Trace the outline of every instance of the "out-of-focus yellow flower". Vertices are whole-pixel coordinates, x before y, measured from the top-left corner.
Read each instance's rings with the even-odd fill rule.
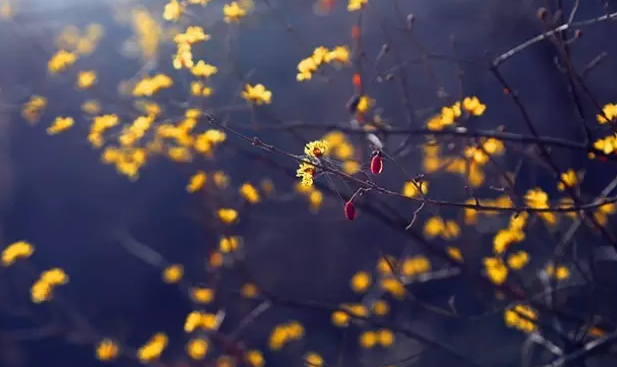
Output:
[[[217,211],[217,214],[219,218],[222,222],[226,224],[230,224],[234,222],[238,219],[238,213],[235,209],[229,208],[222,208]]]
[[[202,171],[198,171],[190,178],[189,183],[186,188],[186,189],[189,193],[193,193],[201,189],[205,184],[207,180],[206,172]]]
[[[33,124],[37,122],[43,110],[47,105],[47,100],[43,96],[34,95],[30,97],[29,101],[24,104],[21,115],[25,119],[31,124]]]
[[[243,18],[246,14],[246,10],[239,5],[236,1],[229,4],[225,4],[223,10],[224,16],[224,20],[226,23],[239,22],[241,18]]]
[[[406,291],[403,283],[399,280],[393,277],[388,277],[381,280],[381,284],[380,284],[382,288],[393,296],[398,299],[403,299]]]
[[[216,66],[209,64],[205,63],[203,60],[199,60],[191,69],[191,73],[195,76],[203,78],[208,78],[218,72],[218,68]]]
[[[504,312],[504,319],[507,326],[509,327],[518,329],[526,333],[534,332],[537,328],[535,321],[537,318],[537,312],[530,307],[522,304],[517,304],[514,308],[508,309]]]
[[[370,97],[366,95],[362,95],[359,99],[358,103],[356,107],[356,111],[360,113],[366,113],[374,103],[374,100],[370,98]]]
[[[412,277],[421,274],[425,273],[431,270],[431,265],[429,261],[426,257],[422,256],[415,256],[406,259],[402,262],[401,267],[401,274],[407,277]]]
[[[447,247],[446,248],[446,252],[450,258],[451,258],[459,262],[463,262],[464,259],[463,258],[462,252],[458,248],[449,246]]]
[[[260,202],[260,196],[258,191],[254,186],[249,183],[244,183],[239,189],[239,191],[242,197],[250,203],[253,204]]]
[[[197,81],[193,81],[190,85],[191,93],[194,96],[208,97],[208,96],[212,95],[213,91],[211,87],[206,86],[201,82]]]
[[[446,221],[439,217],[435,216],[430,218],[427,221],[424,226],[424,233],[427,238],[433,238],[439,236],[445,239],[452,239],[457,238],[460,234],[460,228],[456,222],[450,220]]]
[[[508,257],[507,262],[509,267],[514,270],[519,270],[523,268],[529,261],[529,255],[527,252],[523,251],[519,251],[515,253],[514,253],[509,256]]]
[[[188,148],[183,146],[178,146],[174,147],[169,148],[167,153],[169,158],[174,161],[184,163],[189,162],[191,161],[193,156]]]
[[[91,70],[87,71],[80,71],[77,76],[76,88],[81,89],[87,89],[91,87],[96,83],[97,79],[97,75],[95,71],[94,70]]]
[[[504,263],[500,258],[495,258],[491,257],[484,259],[484,265],[487,275],[491,281],[495,284],[500,285],[504,283],[507,277],[508,273],[508,269]]]
[[[564,191],[567,187],[572,187],[577,185],[578,181],[578,176],[577,174],[574,170],[570,169],[560,175],[561,181],[562,182],[558,182],[557,187],[560,191]]]
[[[302,81],[311,80],[313,73],[318,69],[318,65],[312,57],[310,57],[300,61],[297,67],[298,72],[296,78],[298,82]]]
[[[469,112],[473,115],[477,116],[481,116],[484,112],[486,109],[486,105],[482,104],[478,98],[474,96],[470,97],[465,97],[463,100],[463,108]]]
[[[86,113],[90,115],[95,115],[100,113],[101,109],[100,105],[97,100],[88,100],[81,104],[81,110]]]
[[[180,264],[171,264],[163,270],[163,274],[162,274],[164,282],[170,284],[175,284],[179,282],[182,278],[184,274],[184,267]]]
[[[264,85],[260,84],[253,86],[246,84],[245,89],[242,93],[242,97],[246,100],[250,102],[257,104],[255,105],[269,104],[271,103],[272,95],[271,91],[267,90]]]
[[[347,9],[349,12],[356,11],[362,9],[364,6],[368,1],[369,0],[349,0],[348,4]]]
[[[230,253],[236,251],[239,247],[241,242],[241,238],[236,236],[225,236],[227,237],[222,237],[219,242],[219,248],[222,253]]]
[[[96,356],[98,360],[105,361],[110,361],[116,358],[118,354],[119,350],[118,346],[112,339],[105,338],[99,342],[96,348]]]
[[[377,333],[378,342],[384,347],[389,347],[393,345],[395,340],[395,337],[393,332],[389,329],[379,329]]]
[[[51,126],[47,128],[47,133],[50,135],[54,135],[67,130],[71,128],[74,124],[74,119],[71,117],[57,117],[54,121]]]
[[[34,252],[34,246],[29,243],[25,241],[19,241],[11,244],[2,251],[1,260],[1,264],[4,266],[9,266],[15,263],[17,260],[29,258]]]
[[[341,131],[336,130],[330,132],[323,136],[322,140],[326,142],[329,145],[327,146],[336,147],[346,141],[346,137],[345,136]]]
[[[168,21],[178,21],[182,12],[182,5],[176,0],[170,0],[170,2],[166,4],[164,9],[163,18]]]
[[[76,62],[77,58],[76,54],[64,50],[60,50],[55,54],[54,54],[48,62],[48,70],[53,74],[55,74],[63,71]]]
[[[259,289],[258,288],[255,284],[251,283],[245,283],[242,287],[240,291],[241,295],[245,298],[256,298],[259,293]]]
[[[139,359],[142,363],[146,363],[158,359],[167,346],[168,342],[168,337],[163,333],[157,333],[145,344],[137,350],[137,355]]]
[[[304,358],[305,364],[306,367],[323,367],[324,365],[324,361],[322,357],[318,354],[314,352],[310,352],[306,354]]]
[[[246,351],[245,357],[246,361],[250,366],[255,367],[263,367],[265,364],[265,360],[262,353],[258,350],[252,350]]]
[[[525,196],[525,199],[528,206],[535,209],[544,209],[549,208],[548,197],[547,193],[540,188],[537,188],[528,190]],[[557,217],[555,213],[549,212],[539,212],[537,213],[548,225],[555,225],[557,221]]]
[[[603,114],[599,114],[596,116],[597,120],[600,124],[603,124],[609,122],[609,121],[614,122],[617,118],[617,104],[606,104],[603,108]]]
[[[341,310],[337,310],[332,313],[331,318],[333,324],[338,327],[344,327],[348,326],[350,318],[349,314]]]
[[[309,192],[308,198],[310,206],[310,211],[315,212],[319,210],[323,202],[323,195],[321,191],[313,189],[310,193]],[[305,187],[307,186],[302,186]]]
[[[404,185],[402,190],[402,194],[407,197],[414,198],[421,194],[426,195],[428,192],[429,183],[425,181],[407,181]]]
[[[378,299],[373,303],[372,307],[372,311],[375,315],[380,316],[384,316],[388,314],[390,310],[390,306],[389,306],[388,302],[382,299]]]
[[[208,343],[205,339],[201,338],[195,338],[190,340],[187,344],[186,349],[189,356],[194,360],[202,360],[205,356],[208,350]]]
[[[226,188],[229,184],[229,176],[227,175],[222,171],[216,171],[213,175],[213,179],[217,187],[222,189]]]
[[[53,291],[56,286],[68,283],[69,279],[68,275],[60,268],[52,268],[41,273],[41,275],[37,281],[31,286],[31,298],[34,303],[39,303],[50,300],[53,296]]]
[[[373,348],[377,343],[378,341],[378,334],[374,331],[365,331],[360,334],[359,339],[359,343],[362,348],[367,349]]]
[[[555,267],[553,263],[549,263],[546,267],[545,270],[548,275],[554,277],[559,280],[565,280],[569,278],[570,276],[570,271],[566,266],[560,265],[556,267]]]
[[[367,291],[371,284],[371,275],[364,271],[359,271],[351,278],[350,283],[352,290],[357,293],[363,293]]]
[[[346,46],[337,46],[332,50],[327,52],[327,53],[324,57],[324,61],[327,63],[348,64],[350,61],[350,49]]]
[[[344,172],[349,175],[353,175],[359,172],[361,168],[360,164],[357,162],[353,160],[348,160],[343,163],[342,167]]]

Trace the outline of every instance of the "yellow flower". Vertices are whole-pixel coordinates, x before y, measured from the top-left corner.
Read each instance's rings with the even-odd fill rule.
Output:
[[[242,287],[240,291],[241,295],[245,298],[256,298],[259,293],[259,289],[258,288],[255,284],[251,283],[245,283]]]
[[[350,282],[352,290],[357,293],[363,293],[367,291],[371,284],[371,276],[367,272],[362,271],[358,272],[352,277]]]
[[[486,105],[482,104],[477,97],[473,96],[474,97],[468,97],[464,98],[463,103],[463,108],[472,114],[476,116],[481,116],[484,112],[486,109]]]
[[[89,71],[80,71],[77,76],[77,80],[76,87],[79,89],[87,89],[94,85],[95,84],[97,80],[97,76],[95,71],[91,70]]]
[[[98,101],[94,100],[88,100],[81,104],[81,110],[86,113],[91,115],[95,115],[101,112],[101,108],[99,104]]]
[[[390,307],[387,301],[380,299],[378,299],[373,303],[372,308],[373,313],[378,316],[384,316],[388,314],[390,310]]]
[[[364,5],[369,1],[367,0],[349,0],[348,7],[347,5],[347,9],[349,12],[356,11],[362,9]]]
[[[570,169],[560,175],[560,177],[562,182],[558,182],[557,186],[559,190],[559,191],[563,191],[568,187],[572,187],[577,185],[578,181],[578,176],[577,174],[574,170]]]
[[[315,171],[315,166],[309,163],[303,162],[301,162],[299,167],[297,171],[296,177],[300,177],[302,179],[301,184],[304,186],[312,186],[313,184],[313,178]]]
[[[208,343],[205,339],[201,338],[195,338],[190,340],[187,344],[186,348],[189,355],[193,360],[200,360],[204,358],[208,350]]]
[[[428,189],[429,183],[425,181],[419,181],[421,182],[415,181],[407,181],[404,185],[402,190],[402,194],[407,197],[413,198],[421,194],[425,195],[428,193]]]
[[[138,349],[137,354],[139,359],[142,363],[146,363],[158,359],[166,347],[168,342],[168,338],[165,334],[161,333],[156,333],[148,342]]]
[[[525,305],[519,304],[512,309],[508,309],[504,311],[504,318],[505,322],[508,327],[515,328],[527,333],[530,333],[536,330],[537,328],[535,321],[537,319],[537,315],[536,311]]]
[[[205,172],[203,171],[199,171],[196,173],[190,178],[189,183],[186,188],[187,191],[191,193],[195,192],[202,188],[205,184],[207,180],[207,177]]]
[[[323,200],[323,194],[318,190],[311,190],[308,197],[309,198],[310,208],[311,211],[314,212],[318,211],[322,204]],[[305,187],[307,186],[302,186]]]
[[[364,113],[367,112],[372,105],[373,101],[370,97],[366,95],[362,95],[359,99],[358,103],[356,107],[356,111],[360,113]]]
[[[118,345],[112,340],[107,338],[102,340],[101,340],[97,346],[96,351],[96,356],[98,360],[104,361],[108,361],[112,360],[116,358],[119,350]]]
[[[258,105],[266,104],[270,104],[271,102],[272,95],[271,91],[267,90],[262,84],[258,84],[253,86],[246,84],[245,89],[242,93],[242,97],[246,100],[254,103]]]
[[[458,248],[448,246],[447,248],[446,246],[446,253],[447,253],[449,257],[459,262],[463,262],[463,258],[462,253]]]
[[[241,7],[236,1],[229,4],[225,4],[223,10],[224,16],[224,20],[226,23],[237,22],[246,15],[246,10]]]
[[[182,7],[180,3],[176,0],[169,0],[171,1],[167,4],[166,4],[164,9],[163,18],[168,21],[177,21],[180,17],[182,11]]]
[[[348,47],[344,46],[338,46],[331,50],[325,55],[324,60],[327,64],[333,62],[343,64],[348,64],[350,61],[350,51]]]
[[[484,264],[486,272],[490,280],[495,284],[500,285],[504,283],[507,277],[508,273],[508,269],[505,265],[501,259],[491,257],[491,258],[484,258]]]
[[[598,122],[601,124],[607,123],[609,121],[615,121],[617,118],[617,104],[606,104],[603,108],[603,114],[598,114],[596,117]]]
[[[427,258],[422,256],[416,256],[404,260],[401,266],[401,274],[407,277],[412,277],[416,275],[428,272],[431,268],[431,265]]]
[[[335,130],[328,133],[321,139],[326,142],[329,146],[336,147],[341,144],[345,142],[346,138],[344,134],[340,131]]]
[[[378,341],[378,335],[376,332],[372,331],[365,331],[360,334],[359,339],[359,343],[362,348],[367,349],[373,348],[377,343]]]
[[[210,64],[205,63],[203,60],[199,60],[191,69],[191,73],[195,76],[204,78],[208,78],[218,72],[218,68],[217,67]]]
[[[55,54],[54,54],[48,62],[48,70],[53,74],[61,72],[76,62],[77,58],[76,54],[64,50],[60,50]]]
[[[9,266],[13,264],[20,259],[27,259],[32,255],[34,251],[34,247],[29,243],[25,241],[19,241],[13,243],[7,247],[2,251],[1,259],[0,263],[4,266]]]
[[[27,120],[31,124],[37,122],[43,110],[47,106],[47,102],[46,98],[36,95],[31,96],[29,101],[24,104],[22,111],[22,117]]]
[[[163,274],[163,279],[165,283],[172,284],[178,283],[182,278],[184,274],[184,269],[182,265],[180,264],[173,264],[164,269]]]
[[[320,140],[316,140],[318,141],[313,141],[306,144],[304,151],[306,155],[311,157],[320,158],[328,154],[328,145],[326,141]]]
[[[50,135],[54,135],[67,130],[71,128],[74,124],[74,119],[71,117],[57,117],[54,121],[51,126],[47,128],[47,133]]]
[[[228,253],[233,252],[237,250],[241,242],[240,238],[236,236],[231,236],[233,237],[222,237],[219,242],[219,248],[222,253]]]
[[[218,171],[214,173],[213,178],[215,185],[219,188],[225,188],[228,186],[229,182],[229,178],[225,173],[221,171]]]
[[[246,352],[245,357],[248,364],[253,367],[262,367],[265,365],[265,361],[263,355],[260,351],[256,350],[250,350]]]
[[[318,69],[318,65],[312,57],[310,57],[305,59],[301,60],[297,67],[298,73],[296,77],[298,82],[299,81],[311,80],[313,73]]]
[[[395,338],[394,334],[391,330],[387,329],[380,329],[377,333],[378,340],[380,344],[384,347],[389,347],[393,345]]]
[[[332,322],[335,326],[340,327],[346,327],[349,323],[350,318],[349,314],[343,311],[339,310],[333,312],[331,316]]]
[[[324,361],[322,357],[318,354],[313,352],[310,352],[306,354],[304,358],[306,367],[323,367],[324,365]]]
[[[238,217],[238,213],[235,209],[229,208],[222,208],[217,211],[218,218],[225,224],[230,224],[236,221]]]
[[[239,191],[242,197],[244,197],[249,203],[254,204],[259,202],[260,201],[260,197],[259,193],[255,187],[249,183],[245,183],[240,187]]]
[[[344,172],[349,175],[353,175],[359,172],[361,168],[360,164],[357,162],[352,160],[348,160],[343,163],[342,167]]]
[[[190,290],[190,294],[191,298],[194,302],[202,304],[206,304],[211,303],[214,299],[214,292],[211,288],[193,287]]]
[[[527,252],[523,251],[519,251],[515,253],[510,255],[507,260],[508,265],[511,269],[515,270],[519,270],[523,268],[529,261],[529,255]]]

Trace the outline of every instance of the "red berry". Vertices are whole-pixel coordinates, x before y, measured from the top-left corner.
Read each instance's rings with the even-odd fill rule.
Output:
[[[374,155],[371,161],[370,168],[372,173],[376,175],[380,174],[382,172],[383,168],[383,160],[380,153]]]
[[[356,215],[356,210],[354,205],[351,201],[347,201],[344,207],[344,212],[346,217],[349,221],[353,221],[355,219]]]

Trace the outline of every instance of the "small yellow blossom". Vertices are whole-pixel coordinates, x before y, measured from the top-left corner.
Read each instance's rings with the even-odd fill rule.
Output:
[[[322,357],[318,354],[313,352],[310,352],[306,354],[304,358],[306,367],[323,367],[324,365],[324,361]]]
[[[349,175],[354,175],[360,171],[361,167],[361,165],[356,161],[352,160],[348,160],[343,163],[342,167],[344,172]]]
[[[87,89],[91,87],[96,83],[97,79],[97,75],[95,71],[91,70],[89,71],[80,71],[77,76],[76,88],[81,89]]]
[[[395,338],[394,334],[391,330],[387,329],[381,329],[377,331],[378,342],[384,347],[388,347],[392,346],[395,340]]]
[[[246,351],[245,358],[246,360],[249,365],[253,367],[264,367],[265,363],[265,360],[262,353],[258,350],[252,350]]]
[[[357,293],[363,293],[367,291],[371,284],[371,276],[367,272],[362,271],[358,272],[352,277],[350,282],[352,290]]]
[[[143,363],[146,363],[158,359],[164,350],[167,346],[168,342],[168,337],[163,333],[156,333],[148,342],[138,349],[137,354],[139,360]]]
[[[218,72],[218,68],[217,67],[210,64],[205,63],[203,60],[199,60],[191,69],[191,73],[195,76],[203,78],[208,78]]]
[[[217,211],[218,218],[225,224],[230,224],[234,222],[238,219],[238,213],[235,209],[229,208],[222,208]]]
[[[315,172],[315,166],[309,163],[303,162],[302,162],[297,170],[297,172],[296,177],[300,177],[302,179],[301,184],[304,186],[312,186],[313,184],[313,180]]]
[[[219,250],[223,253],[230,253],[236,251],[239,247],[241,242],[241,238],[236,236],[225,236],[227,237],[222,237],[219,242]]]
[[[607,104],[602,108],[603,114],[599,114],[596,116],[597,120],[601,125],[610,121],[614,123],[617,118],[617,104]]]
[[[362,348],[367,349],[373,348],[377,343],[378,341],[378,334],[374,331],[365,331],[360,334],[359,339],[359,343]]]
[[[229,176],[227,176],[224,172],[220,171],[216,171],[213,175],[213,179],[216,186],[221,189],[226,188],[229,184]]]
[[[306,155],[311,157],[320,158],[328,154],[328,150],[329,148],[326,141],[318,140],[317,141],[313,141],[306,144],[304,151]]]
[[[523,268],[529,261],[529,255],[527,252],[523,251],[519,251],[517,252],[512,254],[508,257],[507,262],[509,267],[514,270],[519,270]]]
[[[96,348],[96,356],[98,360],[105,361],[109,361],[114,359],[117,357],[119,350],[118,345],[112,340],[107,338],[100,341]]]
[[[337,310],[333,312],[331,316],[332,322],[335,326],[340,327],[346,327],[349,323],[350,318],[349,314],[345,312],[340,310]]]
[[[469,112],[473,115],[477,116],[481,116],[484,112],[486,109],[486,105],[482,104],[477,97],[473,96],[474,97],[465,97],[463,101],[463,108]]]
[[[208,343],[205,339],[201,338],[195,338],[190,340],[187,344],[186,349],[189,356],[194,360],[202,360],[205,356],[208,350]]]
[[[29,101],[24,104],[22,111],[22,117],[27,120],[31,125],[37,122],[43,110],[47,105],[47,101],[44,97],[36,95],[31,96]]]
[[[173,264],[164,269],[162,276],[163,274],[163,279],[165,283],[172,284],[178,283],[182,278],[184,274],[184,269],[182,265],[180,264]]]
[[[259,193],[255,187],[249,183],[245,183],[240,187],[239,191],[242,197],[250,203],[253,204],[260,202],[260,197]]]
[[[349,12],[356,11],[362,9],[364,6],[368,1],[369,0],[349,0],[348,4],[347,9]]]
[[[213,289],[209,288],[197,287],[192,287],[190,290],[190,294],[191,298],[194,302],[202,304],[206,304],[211,303],[214,299],[214,293]]]
[[[171,1],[167,4],[166,4],[164,9],[163,18],[168,21],[178,21],[182,12],[182,5],[176,0],[169,0]]]
[[[247,101],[255,103],[256,105],[269,104],[271,103],[272,95],[271,91],[267,90],[262,84],[258,84],[253,86],[246,84],[245,89],[242,93],[242,97]]]
[[[390,310],[390,307],[387,301],[380,299],[378,299],[373,303],[372,308],[373,313],[378,316],[384,316],[388,314]]]
[[[67,130],[71,128],[74,124],[74,119],[71,117],[57,117],[54,121],[51,126],[47,128],[47,133],[50,135],[54,135]]]
[[[572,187],[577,185],[578,181],[578,176],[577,174],[574,170],[570,169],[560,175],[561,181],[562,182],[558,182],[557,187],[559,191],[563,191],[568,187]]]
[[[225,4],[223,10],[224,16],[224,20],[226,23],[237,22],[246,15],[246,10],[239,5],[236,1],[229,4]]]
[[[201,189],[205,184],[207,180],[207,177],[205,172],[203,171],[199,171],[196,173],[190,178],[189,183],[186,188],[186,189],[189,193],[193,193]]]
[[[1,264],[4,266],[9,266],[15,263],[17,260],[30,258],[34,251],[34,247],[29,243],[25,241],[19,241],[11,244],[2,251],[1,260]]]
[[[241,295],[246,298],[256,298],[259,293],[259,289],[258,288],[255,284],[251,283],[245,283],[242,287],[240,291]]]
[[[60,50],[55,54],[54,54],[48,62],[48,68],[51,73],[55,74],[63,71],[71,65],[75,63],[78,57],[73,53],[64,50]]]
[[[487,274],[490,280],[495,284],[500,285],[504,283],[507,277],[508,273],[508,269],[500,258],[494,258],[484,258],[484,266]]]
[[[426,195],[428,192],[429,183],[425,181],[407,181],[404,185],[402,190],[402,194],[407,197],[412,198],[416,197],[419,195]]]

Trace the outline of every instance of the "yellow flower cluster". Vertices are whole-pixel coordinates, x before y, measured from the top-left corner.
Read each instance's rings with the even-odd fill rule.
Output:
[[[460,227],[455,221],[449,220],[444,221],[441,217],[435,216],[430,218],[425,222],[424,229],[424,233],[427,238],[434,238],[438,236],[444,239],[452,239],[457,238],[460,234]]]
[[[200,170],[190,177],[188,185],[186,187],[187,192],[192,193],[196,192],[202,188],[205,184],[207,180],[207,176],[205,172],[201,170]]]
[[[32,95],[28,101],[23,106],[21,114],[23,118],[31,124],[33,124],[37,122],[43,110],[47,105],[47,101],[44,97],[36,95]]]
[[[179,2],[176,0],[170,0],[170,2],[165,5],[163,14],[163,18],[168,21],[178,21],[182,13],[183,9],[183,4]]]
[[[194,65],[192,51],[192,45],[198,42],[210,40],[210,36],[205,33],[202,27],[196,26],[189,26],[186,31],[175,36],[174,41],[177,47],[177,51],[173,59],[173,65],[175,69],[188,68],[194,68]],[[202,60],[199,69],[202,69],[205,64]],[[198,74],[193,71],[194,76]],[[210,73],[213,74],[216,70]]]
[[[162,275],[163,281],[168,284],[175,284],[181,281],[184,274],[184,267],[180,264],[171,264],[163,270]]]
[[[549,208],[549,203],[548,194],[538,187],[533,189],[528,190],[525,196],[526,203],[530,208],[537,209],[544,209]],[[552,212],[537,212],[538,216],[542,218],[548,225],[554,226],[557,222],[557,215]]]
[[[223,253],[230,253],[236,251],[240,246],[242,242],[242,238],[237,236],[225,236],[220,239],[219,244],[219,250]]]
[[[244,183],[244,184],[240,186],[239,191],[240,195],[248,202],[252,204],[254,204],[259,203],[261,199],[260,196],[259,192],[254,186],[249,183]]]
[[[488,161],[490,156],[494,155],[498,156],[502,155],[505,149],[502,141],[498,140],[494,138],[488,138],[478,147],[474,146],[470,146],[466,148],[464,152],[466,157],[471,159],[475,163],[482,165],[485,165]]]
[[[50,300],[53,296],[54,287],[68,283],[69,279],[68,275],[60,268],[53,268],[43,272],[37,281],[31,286],[31,298],[34,303],[39,303]]]
[[[200,328],[207,331],[213,331],[217,330],[221,322],[221,318],[216,315],[218,314],[211,313],[207,313],[199,311],[194,311],[189,313],[186,319],[184,326],[184,331],[187,333],[191,333]]]
[[[56,54],[54,54],[48,62],[48,71],[54,74],[61,72],[67,69],[67,68],[75,63],[77,59],[77,54],[63,50],[59,50]]]
[[[94,148],[99,148],[103,146],[104,142],[103,134],[108,130],[114,127],[119,124],[119,117],[115,114],[108,114],[94,117],[93,122],[90,127],[90,131],[88,137],[88,139]]]
[[[518,304],[512,309],[508,309],[504,311],[504,316],[505,322],[508,327],[517,329],[522,331],[526,333],[530,333],[537,330],[537,325],[534,320],[537,320],[537,312],[530,307],[522,304]]]
[[[157,57],[160,44],[162,31],[161,26],[152,16],[146,8],[140,7],[133,10],[132,15],[132,21],[134,30],[137,37],[137,41],[140,49],[143,60],[153,60]]]
[[[98,360],[105,361],[110,361],[116,358],[119,352],[119,348],[117,344],[111,339],[105,338],[99,342],[96,348],[96,356]]]
[[[389,347],[393,345],[395,340],[394,333],[389,329],[382,329],[374,331],[371,330],[362,332],[359,336],[359,343],[361,347],[365,349],[369,349],[373,348],[379,344],[384,347]]]
[[[457,102],[451,106],[447,106],[443,107],[440,113],[430,118],[427,124],[427,129],[434,131],[438,131],[448,126],[453,125],[462,114],[463,109],[470,114],[476,116],[481,116],[484,112],[486,108],[486,105],[482,104],[478,98],[474,96],[471,97],[465,97],[462,102]]]
[[[578,174],[572,169],[570,169],[560,175],[561,181],[563,182],[558,182],[557,187],[559,191],[563,191],[568,187],[572,187],[577,185],[578,183]]]
[[[259,84],[252,86],[246,83],[245,89],[242,93],[242,97],[246,100],[253,103],[257,105],[267,104],[271,104],[272,93],[263,86],[265,85]]]
[[[117,172],[128,177],[130,180],[136,180],[139,176],[139,169],[145,164],[147,156],[146,150],[142,148],[133,148],[129,147],[123,148],[117,148],[109,146],[102,152],[102,161],[106,164],[115,164]]]
[[[73,52],[77,55],[89,55],[93,53],[104,33],[104,29],[103,26],[97,23],[92,23],[87,26],[83,35],[81,33],[79,29],[73,25],[66,26],[58,36],[55,41],[57,47],[62,50]]]
[[[299,81],[311,80],[313,75],[319,68],[325,64],[332,64],[337,67],[349,64],[350,62],[350,49],[346,46],[338,46],[331,50],[327,49],[326,47],[320,46],[315,49],[312,55],[300,61],[297,67],[298,71],[296,79]]]
[[[239,22],[242,18],[246,16],[246,9],[237,2],[233,0],[233,2],[229,4],[225,4],[223,8],[224,22],[228,23]]]
[[[426,257],[422,256],[414,256],[403,260],[400,266],[400,271],[401,275],[407,278],[411,278],[421,274],[428,273],[431,269],[431,265],[429,261]]]
[[[34,246],[29,243],[25,241],[19,241],[11,244],[2,251],[0,263],[3,266],[9,266],[15,263],[17,260],[30,258],[34,252]]]
[[[151,77],[146,77],[139,81],[134,87],[132,92],[133,96],[137,97],[141,97],[145,96],[148,97],[152,96],[162,89],[170,88],[173,84],[173,79],[168,76],[164,74],[159,73]]]
[[[617,119],[617,104],[606,104],[603,108],[603,114],[599,114],[596,116],[597,120],[600,124],[604,124],[610,121],[611,122],[615,122]]]
[[[503,256],[512,244],[523,241],[525,238],[524,228],[527,222],[528,217],[528,213],[519,213],[511,216],[508,228],[498,231],[493,240],[493,249],[494,257],[489,257],[484,259],[484,265],[486,273],[490,280],[494,283],[500,285],[504,283],[509,273],[509,268],[516,270],[522,269],[529,261],[529,254],[524,251],[519,251],[508,256],[507,265],[504,263]]]
[[[71,128],[74,124],[74,119],[71,117],[57,117],[52,123],[52,125],[46,130],[49,135],[54,135],[67,130]]]
[[[368,1],[369,0],[349,0],[347,8],[348,11],[351,12],[359,10],[363,8],[364,6]]]
[[[90,70],[88,71],[80,71],[77,76],[76,88],[82,90],[83,90],[87,89],[91,87],[96,83],[97,79],[97,75],[95,71],[94,70]]]
[[[287,343],[298,340],[302,339],[304,335],[304,328],[299,322],[295,321],[291,321],[291,322],[283,324],[276,325],[272,331],[269,338],[269,348],[276,351],[282,349]]]
[[[155,360],[159,358],[167,346],[168,342],[168,338],[166,334],[162,333],[157,333],[145,344],[138,349],[137,354],[139,360],[143,363],[147,363]]]
[[[407,181],[404,185],[402,191],[403,195],[410,198],[414,198],[420,195],[426,195],[428,192],[429,183],[425,181]]]

